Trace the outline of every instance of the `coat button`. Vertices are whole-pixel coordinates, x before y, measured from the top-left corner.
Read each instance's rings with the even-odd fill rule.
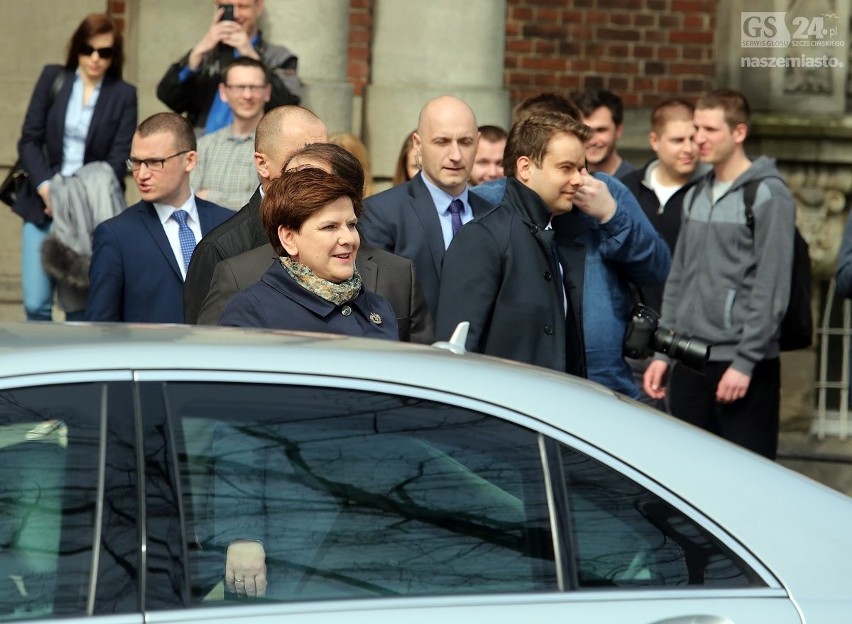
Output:
[[[352,310],[350,306],[347,305],[342,308],[341,312],[343,316],[350,316],[352,312]]]
[[[545,325],[544,328],[544,333],[547,335],[552,335],[554,331],[552,326],[548,325]]]
[[[537,234],[539,231],[539,227],[535,225],[531,225],[530,228],[531,233],[533,234]]]
[[[550,271],[545,271],[543,275],[543,276],[546,281],[550,281],[552,279],[552,275]]]

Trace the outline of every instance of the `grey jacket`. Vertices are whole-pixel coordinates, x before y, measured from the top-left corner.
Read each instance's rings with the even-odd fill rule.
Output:
[[[795,223],[795,202],[772,159],[759,156],[716,202],[712,198],[714,176],[712,171],[684,197],[683,217],[672,266],[665,288],[660,326],[687,335],[700,337],[713,343],[709,359],[716,361],[731,361],[735,370],[750,375],[757,362],[778,356],[780,324],[788,305],[792,266]],[[753,233],[747,224],[742,185],[753,179],[762,180],[757,189],[753,207],[754,221]]]
[[[55,175],[50,182],[50,192],[53,215],[53,222],[50,234],[43,244],[42,259],[45,269],[57,282],[57,290],[60,306],[67,311],[77,311],[85,307],[88,284],[88,272],[92,249],[92,235],[97,225],[123,211],[126,207],[122,190],[111,166],[104,161],[96,161],[85,165],[70,176]]]

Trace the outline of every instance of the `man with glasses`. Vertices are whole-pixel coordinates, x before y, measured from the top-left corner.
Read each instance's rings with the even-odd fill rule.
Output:
[[[264,113],[264,106],[270,100],[271,90],[266,69],[260,61],[246,57],[238,57],[225,69],[219,91],[220,98],[228,104],[233,116],[230,126],[203,136],[198,141],[198,163],[190,176],[190,183],[197,196],[236,211],[246,203],[257,187],[259,179],[253,161],[255,132],[257,125]]]
[[[176,113],[185,113],[199,135],[222,129],[231,123],[231,112],[227,104],[217,96],[218,85],[222,82],[222,70],[237,57],[250,57],[261,61],[270,71],[271,95],[265,110],[284,105],[300,104],[303,89],[297,75],[297,58],[288,48],[265,42],[257,25],[264,9],[264,0],[214,0],[215,12],[212,24],[205,34],[187,54],[169,68],[157,87],[157,97]]]
[[[190,122],[175,113],[159,113],[141,122],[133,136],[128,165],[143,199],[117,216],[103,222],[94,230],[93,251],[89,273],[90,288],[85,320],[96,321],[159,323],[182,323],[184,319],[182,298],[184,278],[197,240],[232,215],[231,211],[195,196],[190,188],[189,177],[197,162],[196,139]]]

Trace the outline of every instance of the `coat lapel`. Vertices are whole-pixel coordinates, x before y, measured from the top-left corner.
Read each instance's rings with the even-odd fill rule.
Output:
[[[102,127],[102,120],[111,106],[113,101],[113,90],[116,83],[112,78],[105,77],[101,85],[100,92],[93,113],[86,139],[86,152],[91,147],[94,136],[98,128]]]
[[[153,204],[144,201],[139,204],[139,214],[140,218],[156,244],[175,273],[179,280],[184,281],[175,256]]]
[[[436,272],[440,275],[443,257],[445,250],[442,230],[439,217],[431,195],[420,177],[423,174],[419,174],[410,182],[409,193],[411,206],[421,223],[433,260]]]
[[[372,259],[372,254],[362,250],[356,257],[356,267],[362,279],[363,288],[368,291],[375,292],[377,283],[377,276],[378,268],[376,264]]]

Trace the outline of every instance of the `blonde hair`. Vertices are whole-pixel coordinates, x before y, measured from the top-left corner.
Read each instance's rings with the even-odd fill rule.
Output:
[[[373,194],[373,183],[369,153],[363,142],[351,133],[335,133],[328,136],[328,142],[340,146],[355,157],[361,164],[364,175],[364,181],[363,196],[367,197]]]

